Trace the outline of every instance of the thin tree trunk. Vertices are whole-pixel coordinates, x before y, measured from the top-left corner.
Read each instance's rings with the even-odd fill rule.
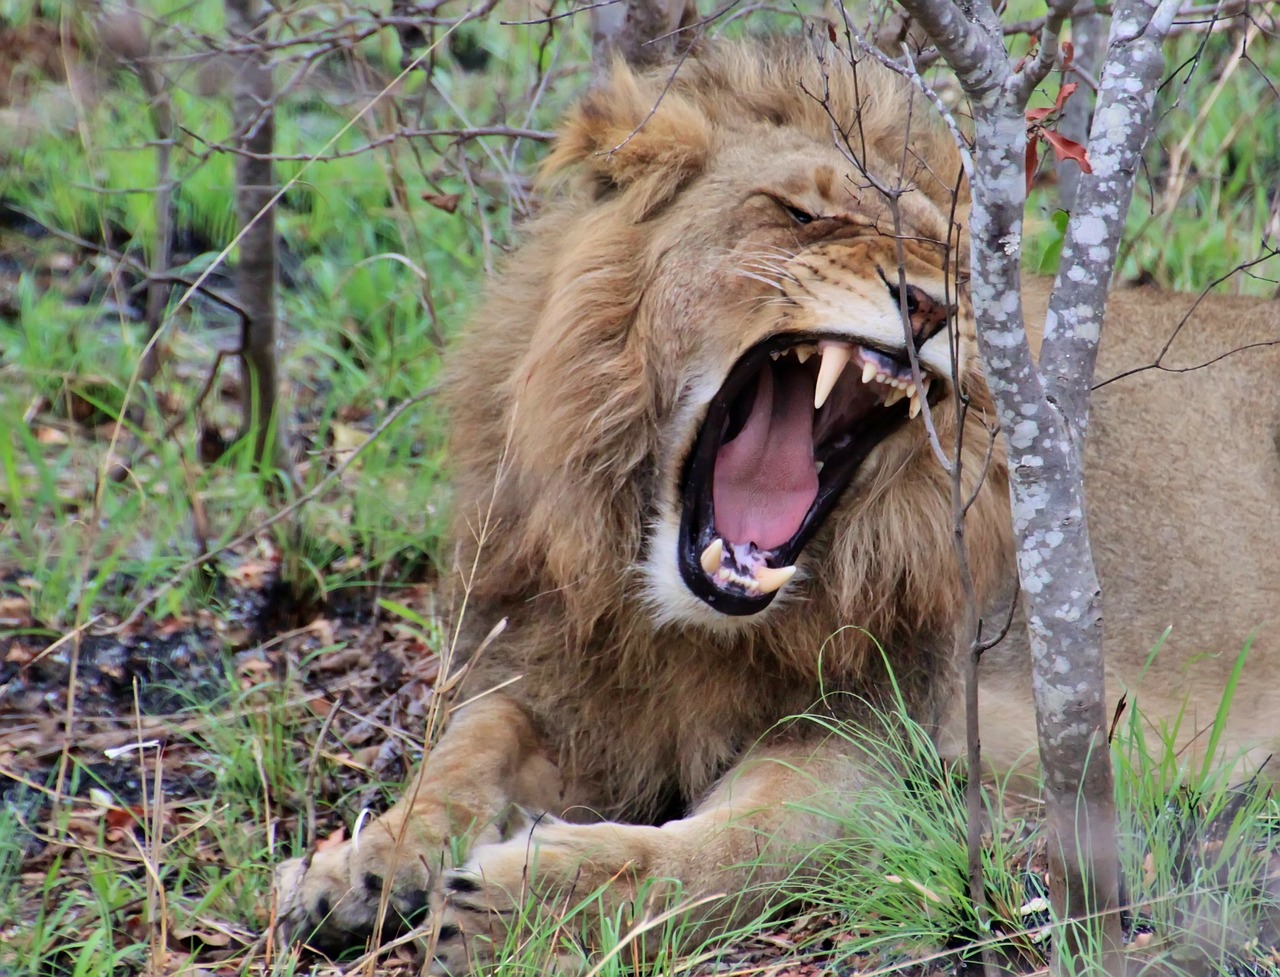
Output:
[[[156,67],[153,45],[138,13],[131,2],[103,14],[98,21],[98,35],[105,48],[113,53],[126,67],[137,75],[147,98],[156,138],[157,155],[155,201],[156,229],[148,267],[149,275],[146,291],[145,318],[147,333],[139,374],[141,382],[150,382],[159,371],[161,364],[158,336],[163,325],[171,289],[168,279],[172,231],[172,151],[175,129],[167,84]]]
[[[1039,367],[1032,357],[1025,331],[1020,291],[1020,256],[1025,198],[1026,107],[1029,96],[1056,64],[1060,31],[1074,5],[1073,0],[1052,0],[1037,54],[1015,69],[1006,51],[998,17],[989,4],[959,5],[951,0],[901,0],[903,7],[925,28],[957,75],[970,101],[975,133],[970,162],[972,205],[970,217],[971,293],[979,347],[1007,449],[1017,563],[1030,644],[1039,747],[1045,778],[1051,902],[1059,926],[1051,967],[1056,975],[1075,974],[1091,964],[1118,975],[1123,967],[1114,791],[1107,738],[1101,595],[1090,549],[1083,480],[1083,441],[1088,425],[1088,398],[1108,288],[1140,154],[1153,126],[1152,105],[1164,62],[1160,50],[1178,0],[1123,0],[1117,5],[1088,153],[1094,172],[1082,177],[1048,314]]]
[[[273,465],[283,461],[283,416],[278,407],[277,327],[276,306],[277,262],[273,196],[276,191],[273,161],[275,122],[274,86],[268,53],[260,47],[244,57],[235,76],[234,115],[240,130],[236,145],[245,152],[236,159],[237,213],[241,233],[237,271],[238,300],[245,313],[240,354],[243,372],[243,421],[240,437],[250,439],[255,466]],[[256,16],[253,0],[228,0],[228,9],[241,24],[245,40],[264,40],[262,20]]]
[[[594,5],[590,10],[594,58],[597,71],[606,70],[613,55],[619,55],[632,65],[643,66],[664,62],[688,49],[693,40],[692,26],[697,20],[696,0],[621,0],[615,3]]]

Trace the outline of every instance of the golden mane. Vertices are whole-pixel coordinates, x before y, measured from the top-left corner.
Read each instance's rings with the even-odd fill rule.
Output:
[[[944,656],[912,661],[913,650],[946,646],[962,599],[954,574],[948,478],[928,450],[923,429],[899,433],[895,457],[860,494],[857,519],[840,510],[810,550],[832,578],[805,595],[806,609],[727,636],[659,626],[643,601],[642,563],[656,508],[668,488],[661,483],[687,446],[672,443],[667,420],[683,406],[688,367],[676,351],[689,330],[648,315],[654,292],[679,286],[663,263],[674,234],[697,233],[701,188],[713,159],[752,152],[751,127],[767,123],[798,140],[831,145],[833,119],[853,120],[848,137],[867,169],[888,181],[902,171],[905,121],[912,120],[906,150],[912,184],[903,211],[925,216],[945,236],[960,169],[957,151],[917,92],[878,64],[820,60],[806,42],[772,40],[751,44],[707,45],[679,66],[639,74],[622,64],[570,114],[543,169],[559,190],[492,283],[486,304],[451,353],[449,385],[458,559],[475,601],[496,608],[475,623],[482,633],[504,612],[527,629],[520,641],[553,656],[592,642],[607,650],[608,667],[640,675],[675,648],[718,645],[747,660],[789,671],[810,690],[820,664],[836,686],[870,695],[884,687],[871,637],[891,648],[898,677],[918,699],[937,687]],[[1006,568],[1005,487],[998,469],[968,519],[978,585],[985,591]],[[977,424],[965,458],[969,481],[982,472],[989,439]],[[933,411],[945,445],[954,419],[945,404]],[[725,309],[689,308],[689,318],[711,326]],[[984,388],[970,376],[977,414],[984,407]],[[883,216],[884,202],[869,190],[868,209]]]

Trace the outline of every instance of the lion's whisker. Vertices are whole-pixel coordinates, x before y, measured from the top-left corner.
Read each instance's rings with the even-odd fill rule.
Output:
[[[782,286],[779,282],[770,279],[761,274],[756,273],[745,269],[739,269],[738,274],[744,277],[758,281],[774,289],[781,290]]]

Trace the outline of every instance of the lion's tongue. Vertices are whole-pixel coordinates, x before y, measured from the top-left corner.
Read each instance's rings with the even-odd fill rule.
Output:
[[[742,544],[753,542],[761,549],[774,549],[794,536],[817,495],[818,481],[813,455],[814,380],[807,370],[791,369],[778,370],[767,367],[761,370],[751,413],[738,436],[718,449],[713,478],[714,519],[718,534],[728,542]]]

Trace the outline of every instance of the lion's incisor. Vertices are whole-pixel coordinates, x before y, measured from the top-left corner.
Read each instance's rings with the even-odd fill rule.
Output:
[[[394,921],[434,908],[442,967],[465,971],[470,937],[498,925],[526,889],[607,887],[613,904],[660,880],[675,880],[685,897],[742,892],[781,874],[839,825],[820,813],[854,797],[863,774],[854,748],[803,713],[856,724],[890,700],[889,666],[906,707],[923,724],[940,723],[953,696],[952,634],[965,605],[952,554],[951,482],[929,447],[924,410],[945,447],[955,445],[954,379],[969,401],[963,463],[970,559],[980,598],[995,606],[1013,580],[1006,477],[979,368],[963,281],[965,203],[957,151],[918,95],[886,69],[795,40],[706,46],[678,66],[638,74],[621,65],[571,113],[543,169],[551,198],[447,358],[457,557],[466,586],[463,651],[470,655],[501,618],[507,628],[468,664],[450,724],[403,800],[351,842],[280,870],[284,932],[331,945],[366,931],[386,886]],[[1091,513],[1108,596],[1113,672],[1132,683],[1164,626],[1189,611],[1192,636],[1136,705],[1168,710],[1188,691],[1199,709],[1223,685],[1218,664],[1201,670],[1218,685],[1186,689],[1181,666],[1199,653],[1231,656],[1251,628],[1276,624],[1280,557],[1275,348],[1259,348],[1191,374],[1148,373],[1103,389],[1095,406],[1090,458],[1098,477]],[[1144,290],[1116,295],[1101,373],[1152,357],[1192,300]],[[1211,299],[1200,305],[1175,355],[1280,338],[1275,304]],[[1006,725],[983,730],[1007,758],[1035,743],[1020,667],[1000,664],[988,685],[992,714]],[[1244,691],[1256,713],[1228,747],[1277,742],[1275,682]],[[764,895],[702,906],[709,925],[758,909]],[[473,843],[465,864],[448,864],[452,837]]]

